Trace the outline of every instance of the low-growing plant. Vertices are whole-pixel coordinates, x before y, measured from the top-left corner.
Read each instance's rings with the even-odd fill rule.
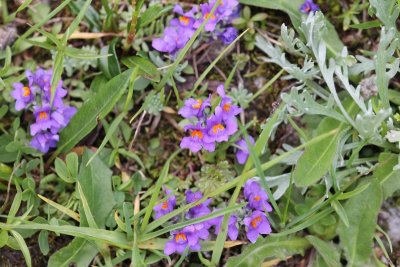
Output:
[[[193,266],[272,266],[289,260],[295,265],[299,254],[309,266],[396,266],[390,256],[393,245],[390,236],[377,219],[384,202],[395,196],[400,188],[400,116],[397,111],[400,100],[396,79],[400,64],[398,56],[399,34],[396,23],[400,13],[399,3],[394,0],[369,0],[369,15],[380,23],[360,22],[355,15],[368,7],[357,0],[342,17],[345,30],[352,24],[362,32],[366,29],[380,32],[376,50],[352,50],[342,43],[334,27],[326,18],[316,1],[211,0],[201,4],[164,5],[157,1],[67,1],[56,4],[23,2],[19,7],[1,0],[3,23],[8,23],[25,14],[30,14],[33,24],[1,53],[0,85],[2,106],[0,112],[0,189],[2,193],[0,211],[0,260],[8,249],[20,250],[27,266],[42,266],[31,248],[36,243],[48,266]],[[279,39],[265,33],[270,10],[251,9],[251,6],[282,11],[288,14],[292,25],[281,24]],[[251,78],[262,74],[271,67],[281,69],[255,91]],[[48,30],[50,22],[61,10],[74,19]],[[264,96],[272,97],[272,87],[279,87],[280,95],[265,107]],[[32,54],[33,60],[23,63],[21,59],[37,51],[44,54],[44,59]],[[211,47],[219,47],[216,57],[205,60]],[[210,77],[214,70],[223,80],[214,81]],[[34,10],[41,7],[40,15],[33,18]],[[63,236],[62,246],[56,242]]]

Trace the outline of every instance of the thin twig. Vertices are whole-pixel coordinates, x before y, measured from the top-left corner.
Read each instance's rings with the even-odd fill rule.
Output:
[[[146,114],[146,110],[145,112],[144,110],[139,120],[137,127],[135,131],[134,136],[130,144],[129,145],[129,152],[132,149],[134,141],[135,141],[140,130],[141,126],[141,125]]]

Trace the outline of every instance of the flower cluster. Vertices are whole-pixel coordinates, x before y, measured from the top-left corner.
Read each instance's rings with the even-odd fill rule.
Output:
[[[30,143],[32,147],[44,153],[48,152],[49,149],[55,147],[59,139],[59,131],[68,125],[70,120],[76,112],[76,109],[64,104],[63,99],[67,94],[66,90],[62,88],[62,80],[55,89],[54,99],[51,105],[51,86],[52,70],[44,70],[40,68],[34,73],[28,70],[26,72],[26,76],[28,80],[28,84],[26,85],[18,82],[13,84],[14,89],[10,95],[16,100],[15,109],[18,111],[32,107],[33,107],[33,114],[35,118],[35,122],[30,127],[30,133],[33,138]]]
[[[319,6],[311,0],[305,0],[305,1],[299,8],[302,13],[308,14],[312,12],[315,12],[319,10]]]
[[[245,225],[247,229],[246,236],[253,244],[261,234],[267,234],[271,233],[271,228],[265,213],[273,210],[268,201],[268,197],[266,193],[255,180],[249,180],[244,187],[244,196],[248,201],[247,210],[250,215],[239,220],[238,215],[232,215],[229,217],[227,233],[230,240],[237,240],[239,233],[239,224]],[[200,241],[209,239],[210,234],[218,235],[221,229],[224,216],[220,216],[202,222],[187,226],[179,230],[170,232],[172,237],[165,245],[164,252],[167,256],[176,253],[182,254],[187,248],[191,251],[199,251],[201,247]],[[185,217],[188,220],[205,216],[217,211],[217,209],[211,210],[210,205],[212,200],[208,199],[203,202],[194,206],[186,212]],[[157,205],[152,209],[156,212],[154,218],[157,219],[173,211],[176,204],[176,197],[170,193],[172,192],[166,189],[167,200]],[[190,190],[185,191],[186,200],[186,204],[194,203],[203,198],[202,192],[194,192]],[[239,223],[241,221],[244,223]]]
[[[200,241],[208,239],[212,228],[214,234],[218,235],[220,231],[223,218],[223,215],[203,222],[187,226],[178,231],[171,231],[172,239],[167,242],[164,249],[164,253],[167,255],[171,255],[173,253],[177,253],[182,254],[187,247],[192,251],[199,251],[201,248]],[[176,205],[175,196],[168,190],[165,191],[168,196],[167,200],[157,205],[153,209],[155,212],[155,219],[159,218],[173,211]],[[207,199],[207,200],[189,209],[185,215],[185,219],[192,219],[201,217],[212,213],[210,207],[211,199]],[[231,240],[236,240],[238,236],[237,217],[233,214],[230,218],[228,226],[228,235]],[[194,203],[200,200],[203,196],[201,192],[194,192],[190,190],[185,191],[186,204]]]
[[[195,153],[199,151],[203,148],[212,153],[215,149],[215,143],[226,142],[238,129],[236,117],[242,110],[237,106],[232,104],[232,99],[224,94],[224,86],[220,85],[217,89],[217,92],[221,98],[219,105],[215,107],[215,112],[209,116],[207,116],[206,108],[211,107],[210,96],[206,99],[195,99],[191,98],[186,100],[183,107],[179,110],[179,114],[183,117],[197,122],[190,124],[184,127],[184,131],[189,131],[190,135],[183,138],[180,144],[180,147],[189,149]]]
[[[169,26],[165,28],[162,38],[153,39],[152,47],[161,52],[165,52],[174,56],[179,50],[183,48],[203,22],[208,18],[209,19],[205,26],[204,31],[216,34],[225,44],[229,44],[237,37],[238,33],[235,28],[228,26],[237,15],[239,10],[237,0],[210,0],[209,3],[201,4],[200,7],[200,11],[198,6],[194,6],[190,11],[185,12],[180,5],[176,5],[173,10],[173,11],[180,16],[171,20]],[[218,5],[214,13],[211,12],[215,4]]]
[[[268,196],[266,192],[261,187],[257,181],[250,179],[245,183],[244,190],[244,195],[248,202],[247,208],[252,211],[250,215],[244,219],[244,223],[247,228],[246,234],[248,239],[253,243],[255,243],[260,234],[267,234],[271,233],[271,227],[267,218],[264,212],[271,212],[272,208],[268,201]]]

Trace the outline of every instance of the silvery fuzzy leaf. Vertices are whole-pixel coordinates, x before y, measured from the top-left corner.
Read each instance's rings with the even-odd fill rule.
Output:
[[[361,86],[357,86],[357,88],[354,88],[354,86],[350,84],[349,80],[349,76],[348,67],[345,65],[341,66],[336,66],[335,71],[335,73],[342,85],[361,109],[361,110],[365,112],[366,110],[364,99],[361,94]]]
[[[366,74],[374,70],[375,64],[374,60],[370,59],[360,55],[358,55],[357,54],[356,59],[360,62],[355,64],[350,68],[350,72],[349,70],[350,75],[358,75],[362,73]]]
[[[386,134],[385,138],[387,138],[389,142],[394,143],[400,142],[400,131],[396,130],[391,130]]]
[[[396,27],[396,23],[398,16],[399,18],[400,10],[398,5],[396,5],[396,0],[370,0],[370,5],[375,9],[375,13],[378,18],[386,25],[384,26],[392,27]]]
[[[341,114],[334,110],[332,99],[328,101],[327,105],[322,105],[315,101],[313,97],[306,90],[300,94],[296,88],[293,88],[290,93],[291,94],[283,93],[281,96],[282,99],[287,105],[289,113],[290,113],[296,116],[300,116],[304,114],[319,115],[324,115],[335,119],[341,121],[346,122],[345,118]]]
[[[379,133],[379,130],[383,121],[385,121],[392,113],[391,108],[385,109],[381,109],[375,114],[372,110],[372,106],[371,103],[367,112],[358,114],[355,120],[355,127],[359,133],[359,136],[364,140],[374,140],[379,141],[382,139]]]
[[[376,75],[376,82],[378,89],[379,96],[385,108],[389,108],[388,87],[390,79],[395,76],[399,69],[400,63],[400,59],[396,58],[392,63],[392,57],[395,52],[397,48],[399,43],[399,39],[397,36],[397,30],[394,28],[387,29],[386,30],[384,26],[381,31],[381,37],[376,57],[375,65]]]
[[[298,80],[303,82],[309,80],[311,80],[318,75],[318,70],[314,66],[314,64],[311,59],[306,58],[304,65],[302,68],[298,66],[287,61],[285,54],[279,47],[273,45],[260,35],[256,35],[256,46],[269,56],[266,58],[262,58],[265,62],[269,62],[274,63],[278,65],[283,69],[290,74],[290,76]]]
[[[295,37],[295,31],[292,29],[288,29],[286,25],[282,23],[281,30],[281,36],[285,49],[290,53],[294,55],[301,56],[305,56],[311,52],[309,48],[299,39]]]

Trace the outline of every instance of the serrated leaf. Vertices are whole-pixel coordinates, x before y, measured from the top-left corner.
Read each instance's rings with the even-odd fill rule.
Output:
[[[382,190],[378,181],[376,180],[372,180],[369,187],[361,193],[351,199],[349,199],[344,207],[349,219],[349,227],[347,227],[341,220],[337,229],[340,239],[340,245],[344,250],[348,262],[348,266],[364,266],[364,263],[369,260],[369,258],[372,252],[373,239],[376,227],[377,216],[382,202]]]
[[[93,97],[81,107],[72,119],[69,125],[60,132],[60,140],[57,151],[54,153],[57,155],[62,152],[66,152],[72,148],[96,127],[97,119],[102,119],[112,110],[117,102],[125,91],[128,85],[130,76],[132,71],[128,70],[110,80],[105,86],[100,88],[96,95]]]
[[[240,255],[229,258],[226,265],[228,267],[239,267],[260,266],[264,260],[268,258],[273,257],[287,256],[297,254],[301,254],[311,245],[305,238],[295,237],[289,237],[289,238],[280,240],[276,238],[272,237],[268,237],[264,239],[260,239],[254,244],[248,245],[245,249]]]

